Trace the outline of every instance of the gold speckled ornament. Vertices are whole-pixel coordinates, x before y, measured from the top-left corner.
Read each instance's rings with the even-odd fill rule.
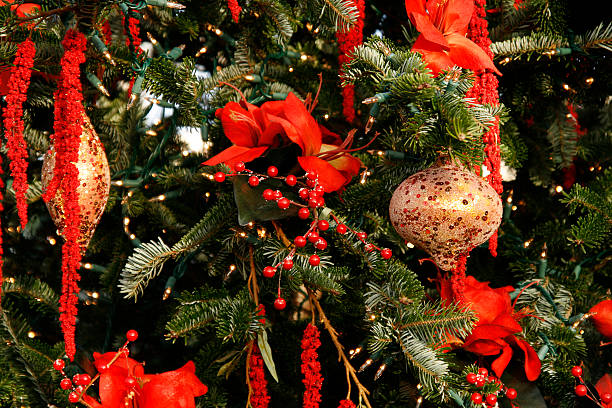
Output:
[[[102,145],[88,117],[83,114],[83,124],[79,147],[77,167],[79,172],[78,200],[80,208],[81,220],[78,241],[82,254],[84,254],[96,228],[99,222],[108,199],[110,187],[110,176],[108,162]],[[65,226],[65,219],[61,194],[61,188],[58,188],[55,196],[46,204],[49,212],[61,236]],[[55,150],[53,145],[44,156],[42,171],[42,185],[45,190],[53,177],[55,162]]]
[[[459,256],[488,240],[500,225],[502,214],[502,203],[497,193],[485,180],[470,172],[453,165],[433,166],[411,176],[401,183],[394,193],[390,202],[390,219],[394,227],[403,238],[429,253],[440,268],[447,271],[453,269]]]

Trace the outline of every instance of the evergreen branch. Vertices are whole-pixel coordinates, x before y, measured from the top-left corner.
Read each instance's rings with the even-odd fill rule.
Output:
[[[394,325],[395,329],[401,331],[405,330],[410,332],[412,336],[428,343],[438,342],[450,336],[463,338],[469,335],[477,319],[473,312],[457,304],[445,305],[439,302],[435,304],[427,303],[403,309],[398,321]]]
[[[448,363],[438,358],[437,353],[420,340],[414,337],[408,332],[397,332],[397,336],[402,352],[407,360],[416,370],[419,378],[425,387],[432,388],[443,385],[442,378],[448,374]]]

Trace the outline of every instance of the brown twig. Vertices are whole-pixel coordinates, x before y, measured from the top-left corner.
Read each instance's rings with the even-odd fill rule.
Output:
[[[17,18],[17,22],[20,23],[27,21],[29,21],[40,18],[44,18],[43,19],[52,15],[59,14],[69,11],[75,10],[78,7],[73,5],[74,6],[68,6],[47,11],[39,13],[35,15],[24,17]]]
[[[347,373],[347,381],[349,389],[349,397],[350,395],[350,386],[351,388],[349,377],[350,376],[358,389],[360,404],[362,400],[368,408],[372,408],[369,402],[367,395],[369,395],[369,391],[360,383],[355,370],[350,363],[348,358],[344,352],[344,348],[338,339],[337,332],[333,327],[323,311],[317,298],[313,294],[310,288],[307,288],[308,293],[311,300],[315,306],[319,314],[320,320],[324,325],[325,328],[328,332],[338,352],[339,360],[343,362]]]
[[[250,340],[247,347],[248,347],[247,355],[246,360],[246,383],[248,387],[248,395],[246,404],[246,408],[251,408],[250,399],[252,395],[252,388],[251,386],[249,374],[250,370],[250,358],[252,354],[253,344],[254,346],[254,340]]]
[[[254,261],[254,250],[252,245],[249,245],[249,256],[250,274],[248,280],[248,287],[251,298],[253,299],[256,305],[259,305],[258,295],[259,289],[257,282],[256,273],[256,269]]]
[[[277,234],[285,246],[290,247],[292,244],[290,240],[289,240],[280,226],[277,222],[273,220],[272,223],[275,228]]]

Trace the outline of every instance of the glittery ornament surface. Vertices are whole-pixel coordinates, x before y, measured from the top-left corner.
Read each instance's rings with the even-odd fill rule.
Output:
[[[486,241],[499,227],[502,214],[502,203],[495,190],[483,179],[452,164],[430,168],[415,174],[404,181],[393,194],[390,204],[390,218],[394,227],[403,238],[426,251],[431,255],[441,269],[448,270],[453,268],[459,256],[466,253],[472,248]]]
[[[98,224],[108,199],[110,184],[110,176],[108,163],[103,146],[88,118],[84,114],[83,129],[80,138],[77,167],[79,172],[79,185],[77,189],[78,193],[81,218],[78,241],[82,255],[86,250],[89,242]],[[65,224],[64,207],[61,198],[61,189],[58,189],[56,195],[46,204],[49,212],[60,233],[64,230]],[[53,176],[55,163],[55,151],[53,145],[45,155],[42,170],[42,183],[45,190]]]

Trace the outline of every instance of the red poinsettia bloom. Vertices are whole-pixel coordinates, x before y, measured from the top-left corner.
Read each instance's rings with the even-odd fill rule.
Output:
[[[115,352],[109,352],[104,354],[94,353],[94,364],[100,373],[99,393],[100,397],[100,402],[87,395],[82,396],[85,402],[95,408],[137,407],[156,408],[195,408],[195,397],[203,395],[207,392],[207,387],[195,376],[195,364],[191,361],[176,370],[152,375],[144,373],[143,365],[135,360],[122,356],[109,366],[110,362],[114,356]],[[138,384],[131,388],[126,382],[127,377],[133,377]],[[134,395],[131,399],[127,397],[133,391]]]
[[[594,306],[589,310],[589,314],[591,314],[591,318],[597,330],[605,337],[612,340],[612,300],[605,300],[600,302]]]
[[[277,147],[281,144],[284,137],[284,131],[277,121],[272,121],[265,110],[243,100],[239,103],[233,102],[227,103],[223,108],[217,109],[216,116],[221,120],[224,133],[234,145],[201,164],[211,166],[224,163],[231,167],[238,162],[249,162],[261,156],[269,147]]]
[[[455,65],[475,71],[489,69],[501,75],[488,55],[476,44],[465,37],[469,22],[472,16],[474,5],[474,0],[405,0],[406,11],[411,22],[421,34],[413,46],[412,50],[421,53],[434,75]]]
[[[361,162],[347,152],[339,136],[331,132],[317,123],[305,106],[293,93],[289,93],[285,101],[271,101],[262,105],[262,109],[269,114],[270,119],[281,126],[289,139],[300,146],[303,155],[297,158],[300,165],[306,172],[315,172],[318,176],[319,184],[328,192],[337,191],[350,182],[352,178],[359,173]]]
[[[612,379],[609,374],[605,374],[605,375],[601,377],[599,381],[596,383],[595,387],[599,395],[600,399],[603,399],[603,394],[612,394]],[[612,402],[606,403],[602,401],[602,406],[605,408],[612,408]]]
[[[491,365],[494,372],[500,377],[512,358],[513,354],[512,346],[517,346],[525,353],[525,370],[528,380],[533,381],[538,378],[541,368],[541,362],[535,350],[524,340],[515,336],[523,330],[517,320],[519,316],[514,312],[509,294],[514,289],[509,286],[494,289],[489,287],[488,282],[480,282],[471,276],[465,278],[464,296],[465,302],[471,310],[477,314],[478,321],[471,333],[464,341],[462,347],[466,350],[482,356],[489,356],[501,354]],[[448,302],[458,301],[454,297],[451,285],[450,279],[440,279],[440,297]]]

